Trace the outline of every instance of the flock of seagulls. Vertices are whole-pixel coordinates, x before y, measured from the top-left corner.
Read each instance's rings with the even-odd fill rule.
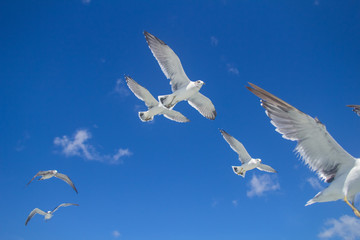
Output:
[[[318,174],[320,178],[331,184],[306,203],[306,206],[318,202],[328,202],[342,199],[350,206],[356,216],[360,218],[360,212],[354,207],[355,195],[360,192],[360,159],[355,158],[348,153],[331,137],[326,128],[317,118],[313,118],[256,85],[250,83],[246,88],[261,99],[261,105],[277,131],[286,139],[297,142],[296,151],[310,168]],[[144,102],[149,109],[138,113],[140,120],[144,122],[152,121],[157,114],[174,121],[183,123],[191,121],[181,113],[173,109],[178,102],[186,101],[207,119],[214,120],[217,113],[211,100],[199,92],[205,83],[201,80],[191,81],[185,73],[179,58],[170,47],[157,37],[145,31],[144,34],[149,47],[164,74],[170,81],[172,93],[158,96],[158,102],[148,90],[139,84],[129,76],[125,76],[126,83],[135,96]],[[262,171],[273,173],[278,172],[270,166],[263,164],[261,159],[251,157],[241,142],[230,135],[224,130],[220,130],[224,139],[237,154],[242,166],[231,166],[235,174],[245,177],[246,172],[256,168]],[[28,185],[36,178],[43,180],[55,177],[61,179],[69,185],[78,193],[76,187],[67,175],[60,173],[54,170],[40,171],[29,181]],[[25,226],[37,214],[43,215],[45,220],[49,220],[60,207],[79,206],[73,203],[62,203],[51,211],[44,212],[38,208],[32,210],[26,219]],[[360,116],[360,105],[346,105],[352,108],[354,112]]]

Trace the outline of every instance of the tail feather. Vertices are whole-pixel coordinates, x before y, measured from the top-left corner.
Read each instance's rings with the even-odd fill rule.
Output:
[[[244,178],[245,178],[246,170],[245,171],[242,167],[238,166],[232,166],[232,168],[235,174],[242,176]]]
[[[145,112],[140,112],[138,113],[140,120],[144,122],[151,121],[154,119],[154,116],[149,115],[148,111],[143,111]]]

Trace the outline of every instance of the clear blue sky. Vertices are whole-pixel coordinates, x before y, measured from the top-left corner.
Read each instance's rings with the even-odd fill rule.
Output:
[[[349,236],[336,237],[335,223],[344,224],[354,221],[356,229],[360,224],[349,207],[340,201],[303,207],[326,184],[317,182],[315,175],[294,154],[295,143],[283,139],[274,129],[259,103],[259,99],[245,89],[247,82],[255,83],[326,124],[328,131],[354,157],[360,156],[359,142],[360,120],[345,104],[360,104],[360,2],[327,0],[289,1],[126,1],[74,0],[68,1],[26,0],[20,1],[1,1],[0,6],[0,195],[0,240],[20,240],[65,239],[177,240],[278,239],[315,239],[329,230],[331,239],[345,239]],[[147,108],[127,89],[123,76],[128,74],[155,96],[170,93],[170,85],[147,46],[143,33],[145,29],[167,43],[178,55],[189,78],[206,82],[200,92],[212,99],[218,114],[216,121],[207,120],[185,102],[179,103],[175,108],[190,119],[191,123],[179,124],[158,115],[153,123],[142,123],[136,113]],[[243,143],[253,157],[257,157],[278,170],[278,174],[267,174],[254,169],[243,179],[232,172],[231,166],[239,164],[237,156],[222,138],[218,128],[223,129]],[[38,170],[56,169],[70,176],[79,191],[78,195],[62,181],[55,179],[25,185]],[[35,216],[25,228],[26,217],[34,207],[49,211],[62,202],[74,202],[81,206],[60,209],[50,221],[45,222],[41,216]],[[78,145],[73,143],[77,134]],[[360,235],[354,232],[354,239]]]

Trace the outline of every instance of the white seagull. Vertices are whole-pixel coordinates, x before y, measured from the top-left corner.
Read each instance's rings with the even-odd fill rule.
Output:
[[[29,224],[28,223],[35,214],[38,214],[43,215],[45,220],[48,220],[52,218],[53,217],[53,213],[59,209],[61,207],[65,207],[73,205],[75,206],[79,206],[78,204],[70,203],[64,203],[62,204],[61,204],[51,211],[49,211],[45,212],[38,208],[33,209],[29,215],[28,216],[26,220],[25,225]]]
[[[48,179],[54,177],[58,178],[64,181],[70,185],[75,191],[77,194],[78,192],[76,188],[73,183],[67,175],[60,173],[56,170],[48,170],[46,171],[40,171],[26,184],[29,185],[36,177],[40,176],[42,177],[37,180],[43,180]]]
[[[360,115],[360,105],[347,105],[347,107],[353,108],[353,110],[359,117]]]
[[[271,123],[276,127],[276,131],[282,134],[283,138],[293,141],[297,141],[296,152],[300,154],[305,163],[311,170],[316,171],[321,179],[330,184],[327,188],[320,192],[312,199],[307,202],[305,206],[318,202],[325,202],[334,201],[342,199],[351,207],[356,216],[360,217],[360,213],[354,206],[355,195],[360,191],[360,159],[356,159],[343,149],[332,137],[328,132],[325,127],[317,118],[313,118],[280,99],[268,92],[253,84],[249,83],[251,87],[247,86],[249,90],[261,99],[261,106],[265,108],[267,116],[271,119]]]
[[[269,166],[261,163],[263,161],[260,159],[255,159],[250,156],[243,145],[243,144],[223,130],[220,130],[221,133],[223,137],[234,151],[239,154],[239,159],[243,165],[239,166],[232,166],[234,172],[238,175],[245,177],[246,171],[252,170],[252,169],[256,168],[262,171],[270,172],[274,173],[278,172],[276,170]]]
[[[179,122],[187,122],[191,121],[179,112],[169,109],[166,108],[155,99],[148,90],[140,85],[130,77],[129,76],[125,76],[127,84],[129,88],[134,94],[136,97],[145,102],[145,104],[148,108],[148,111],[138,113],[140,120],[144,122],[148,121],[152,121],[155,115],[163,115],[167,118],[174,121]]]
[[[204,82],[200,80],[194,82],[189,80],[182,67],[180,60],[170,47],[161,40],[149,33],[145,31],[144,34],[150,49],[157,60],[164,74],[170,81],[173,93],[168,95],[158,96],[159,102],[168,108],[172,108],[179,102],[185,100],[205,117],[209,119],[214,120],[216,116],[216,111],[214,106],[210,99],[201,94],[199,91],[204,84]]]

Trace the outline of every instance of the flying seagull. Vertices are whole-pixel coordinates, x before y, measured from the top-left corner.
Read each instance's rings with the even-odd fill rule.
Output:
[[[28,216],[26,220],[25,225],[29,224],[28,223],[35,214],[38,214],[43,215],[45,220],[48,220],[52,218],[53,217],[53,213],[59,209],[61,207],[65,207],[73,205],[75,206],[79,206],[78,204],[70,203],[65,203],[58,205],[56,208],[51,211],[49,211],[45,212],[38,208],[33,209],[29,215]]]
[[[140,120],[144,122],[148,121],[152,121],[155,115],[163,115],[167,118],[174,121],[179,122],[189,122],[190,120],[180,113],[171,109],[167,109],[156,100],[147,89],[138,84],[137,82],[130,77],[129,76],[125,76],[127,84],[129,88],[134,94],[136,97],[145,102],[145,104],[148,108],[148,111],[138,113]]]
[[[42,177],[37,180],[43,180],[48,179],[54,177],[58,178],[64,181],[70,185],[75,191],[77,194],[78,192],[76,188],[73,183],[67,175],[60,173],[56,170],[48,170],[46,171],[40,171],[26,184],[29,185],[36,177],[40,176]]]
[[[360,105],[347,105],[347,107],[353,108],[353,110],[359,117],[360,115]]]
[[[238,175],[245,177],[246,171],[252,170],[252,169],[256,168],[262,171],[271,172],[276,173],[276,170],[269,166],[261,163],[261,159],[255,159],[250,156],[243,145],[243,144],[223,130],[220,130],[221,133],[223,137],[234,151],[239,154],[239,159],[243,165],[239,166],[232,166],[234,172]]]
[[[297,141],[296,152],[301,156],[305,163],[311,170],[316,171],[319,177],[326,182],[331,184],[327,188],[320,192],[312,199],[307,202],[305,206],[318,202],[327,202],[342,199],[351,207],[356,216],[360,217],[360,213],[354,206],[355,195],[360,191],[360,161],[352,156],[347,152],[331,137],[326,128],[317,118],[313,118],[280,99],[268,92],[253,84],[249,83],[251,87],[247,86],[248,91],[249,90],[261,99],[261,106],[265,108],[267,116],[271,119],[271,123],[276,127],[276,131],[282,134],[283,138],[293,141]]]
[[[209,119],[214,120],[216,116],[216,111],[214,106],[210,99],[201,94],[199,91],[204,84],[204,82],[200,80],[194,81],[190,81],[184,71],[179,58],[168,45],[167,45],[161,40],[149,33],[145,31],[144,34],[150,49],[157,60],[164,74],[170,81],[173,93],[168,95],[158,96],[159,102],[167,108],[172,108],[179,102],[185,100],[205,117]]]

